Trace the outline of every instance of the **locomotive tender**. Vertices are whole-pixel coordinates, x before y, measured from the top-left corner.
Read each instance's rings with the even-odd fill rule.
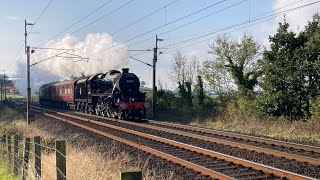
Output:
[[[130,118],[134,119],[136,118],[141,119],[146,117],[146,109],[148,105],[145,101],[145,93],[141,93],[139,89],[140,85],[140,79],[134,74],[129,72],[129,68],[123,68],[121,72],[116,70],[112,70],[106,73],[99,73],[86,78],[46,84],[40,87],[39,92],[40,105],[68,108],[87,113],[95,113],[99,115],[115,118],[124,119]]]

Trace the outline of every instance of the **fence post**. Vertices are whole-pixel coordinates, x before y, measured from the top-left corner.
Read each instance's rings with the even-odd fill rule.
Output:
[[[11,162],[11,137],[7,135],[6,137],[7,139],[7,152],[8,150],[7,155],[8,161],[8,165],[10,168]]]
[[[19,146],[18,135],[14,135],[14,155],[13,157],[14,161],[14,165],[13,170],[15,175],[18,175],[18,159],[19,161],[18,156],[18,148]]]
[[[139,169],[131,169],[127,170],[123,170],[119,171],[120,173],[120,180],[142,180],[142,171]]]
[[[30,138],[25,138],[24,151],[23,159],[22,174],[22,180],[26,180],[28,176],[28,166],[29,160],[30,144]]]
[[[34,147],[35,161],[35,165],[34,163],[36,175],[36,179],[41,179],[41,150],[40,143],[41,145],[41,140],[40,136],[36,136],[35,138],[34,136]]]
[[[56,164],[57,180],[66,180],[66,148],[65,141],[61,140],[57,140],[56,142],[55,140],[56,156]]]

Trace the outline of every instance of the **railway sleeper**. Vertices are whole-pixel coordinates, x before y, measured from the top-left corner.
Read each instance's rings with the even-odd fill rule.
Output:
[[[267,179],[271,177],[271,175],[263,175],[259,176],[251,176],[244,178],[239,178],[242,180],[250,180],[263,179]]]
[[[224,174],[229,175],[237,174],[244,173],[247,171],[251,171],[246,168],[239,169],[238,167],[238,169],[230,170],[229,170],[225,172],[224,173]]]
[[[250,170],[252,171],[248,171],[247,173],[242,173],[237,175],[233,175],[233,177],[237,178],[235,179],[240,179],[241,177],[255,175],[258,173],[254,170]]]
[[[235,165],[231,166],[226,166],[215,168],[212,169],[216,171],[218,170],[221,171],[219,170],[223,171],[233,169],[237,169],[240,167],[238,165]]]

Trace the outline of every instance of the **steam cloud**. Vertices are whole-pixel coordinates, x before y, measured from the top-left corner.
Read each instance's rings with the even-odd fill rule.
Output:
[[[129,64],[128,51],[126,46],[113,41],[112,37],[105,33],[92,33],[87,35],[83,41],[81,41],[77,38],[73,36],[67,36],[50,47],[61,49],[71,49],[76,50],[67,52],[73,54],[84,57],[86,57],[96,53],[98,54],[91,56],[87,62],[78,58],[68,58],[74,55],[62,54],[63,57],[55,57],[31,67],[31,83],[32,93],[37,92],[40,86],[47,83],[69,79],[71,75],[74,76],[81,76],[81,74],[89,75],[102,72],[104,73],[112,69],[119,69]],[[31,54],[31,64],[55,55],[64,51],[60,51],[49,49],[35,49],[35,53]],[[24,55],[17,64],[17,73],[22,77],[26,77],[26,59]],[[26,78],[22,78],[15,83],[16,86],[22,94],[26,95]],[[98,53],[106,48],[108,50]],[[102,39],[101,42],[97,40]]]

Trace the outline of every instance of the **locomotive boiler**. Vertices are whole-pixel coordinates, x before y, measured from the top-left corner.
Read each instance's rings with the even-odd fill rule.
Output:
[[[147,105],[145,101],[145,93],[140,92],[140,79],[134,74],[129,72],[129,68],[123,68],[121,72],[116,70],[112,70],[106,73],[99,73],[88,77],[70,81],[66,81],[46,84],[40,87],[39,94],[40,104],[44,105],[65,107],[78,111],[89,113],[95,113],[99,115],[115,118],[124,119],[140,119],[145,118]]]

